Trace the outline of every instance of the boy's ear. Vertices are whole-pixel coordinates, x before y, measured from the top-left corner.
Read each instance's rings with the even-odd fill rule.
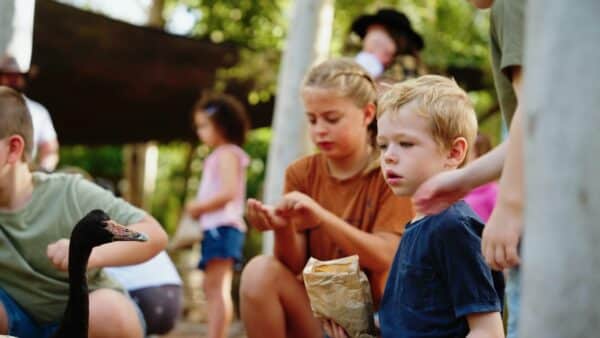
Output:
[[[364,110],[365,118],[365,125],[367,125],[367,126],[375,119],[376,113],[376,108],[375,104],[371,103],[369,103],[365,106]]]
[[[457,168],[465,161],[468,149],[468,143],[464,137],[458,137],[453,141],[448,153],[446,161],[446,167],[449,169],[453,169]]]
[[[12,164],[17,163],[25,159],[24,153],[25,151],[25,141],[22,136],[18,135],[13,135],[8,138],[8,162]]]

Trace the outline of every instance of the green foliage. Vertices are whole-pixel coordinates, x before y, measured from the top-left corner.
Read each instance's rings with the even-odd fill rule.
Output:
[[[186,167],[188,155],[191,150],[191,145],[183,142],[170,142],[172,143],[159,145],[158,168],[155,191],[152,197],[151,204],[151,213],[164,227],[168,233],[173,233],[176,228],[182,206],[184,196],[186,191]]]
[[[349,29],[352,21],[362,14],[373,13],[381,7],[392,7],[404,12],[411,20],[413,27],[423,35],[426,45],[421,58],[431,71],[444,73],[448,67],[474,68],[483,70],[486,84],[491,92],[493,87],[489,78],[488,35],[489,26],[488,11],[477,10],[468,1],[444,0],[335,0],[335,14],[331,50],[332,56],[353,55],[359,46],[358,37],[351,35]],[[177,4],[183,4],[202,14],[191,35],[210,38],[214,42],[231,42],[241,47],[241,62],[233,68],[219,70],[217,88],[222,91],[228,81],[234,80],[244,83],[252,83],[252,89],[247,99],[250,104],[268,101],[276,91],[276,83],[281,56],[284,46],[289,22],[293,13],[293,0],[258,0],[254,1],[224,0],[166,0],[165,13],[168,17]]]
[[[201,18],[193,30],[192,35],[207,37],[217,44],[226,41],[256,51],[262,51],[274,48],[281,49],[284,41],[286,20],[283,14],[288,4],[287,0],[254,0],[250,1],[228,0],[165,0],[165,12],[168,17],[177,4],[183,4],[189,7],[200,11]]]
[[[107,146],[91,147],[80,145],[72,146],[61,146],[60,151],[60,167],[76,167],[85,171],[95,177],[101,177],[109,179],[116,184],[123,175],[123,159],[121,146]]]
[[[247,196],[254,198],[261,198],[262,194],[262,188],[265,177],[268,151],[272,133],[270,128],[261,128],[252,131],[249,136],[249,138],[244,147],[245,151],[250,155],[251,159],[247,174]]]

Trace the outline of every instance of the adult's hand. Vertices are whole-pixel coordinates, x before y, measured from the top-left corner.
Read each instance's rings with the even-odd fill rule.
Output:
[[[442,172],[430,178],[426,181],[418,188],[413,197],[413,202],[417,212],[423,214],[436,214],[444,210],[465,196],[471,191],[472,187],[464,169],[456,169]]]
[[[498,200],[498,201],[483,232],[482,239],[482,252],[488,265],[498,271],[518,265],[520,262],[518,251],[518,247],[523,227],[522,209],[518,205]]]

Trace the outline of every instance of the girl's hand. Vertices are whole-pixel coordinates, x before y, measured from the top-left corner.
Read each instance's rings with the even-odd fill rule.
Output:
[[[275,210],[276,215],[286,218],[301,218],[302,228],[307,228],[314,227],[320,223],[321,221],[324,210],[321,206],[310,197],[300,192],[295,191],[285,195],[281,201],[276,205]]]
[[[254,199],[248,199],[247,204],[247,217],[250,224],[260,231],[276,230],[285,227],[289,225],[289,219],[276,215],[275,210],[272,206],[266,205],[259,201]]]
[[[328,319],[321,319],[321,323],[323,328],[329,337],[334,338],[347,338],[348,336],[343,328],[336,323],[332,320]]]
[[[200,209],[201,208],[197,208],[196,202],[192,201],[193,202],[188,202],[185,207],[185,212],[189,215],[194,219],[198,219],[201,215],[202,213]]]

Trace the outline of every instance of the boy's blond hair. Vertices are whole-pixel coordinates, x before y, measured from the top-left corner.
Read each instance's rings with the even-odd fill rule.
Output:
[[[6,86],[0,86],[0,140],[13,135],[19,135],[24,139],[25,145],[23,155],[23,160],[27,161],[30,159],[33,146],[33,130],[31,117],[23,97],[20,93]]]
[[[418,78],[409,80],[393,85],[380,97],[377,112],[378,118],[386,114],[395,114],[404,106],[415,101],[417,108],[417,113],[430,121],[431,134],[443,151],[449,149],[456,138],[464,137],[469,145],[467,154],[476,137],[478,125],[475,111],[468,95],[454,80],[439,75],[426,75]]]

